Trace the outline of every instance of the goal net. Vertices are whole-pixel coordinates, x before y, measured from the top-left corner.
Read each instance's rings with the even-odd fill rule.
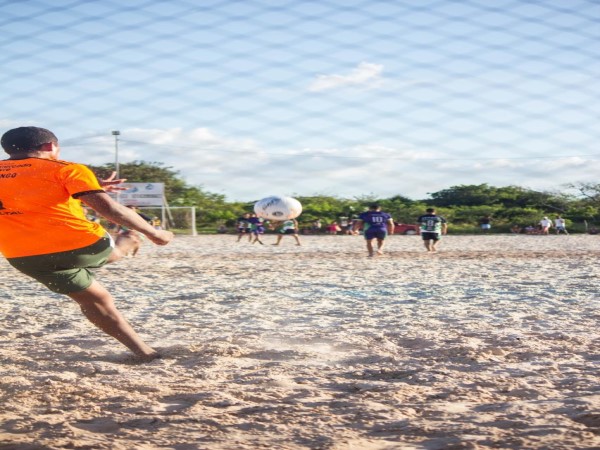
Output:
[[[149,220],[156,227],[163,229],[169,230],[176,234],[183,235],[197,236],[196,223],[196,208],[192,206],[180,207],[158,206],[154,207],[146,206],[137,206],[137,211]],[[105,219],[94,216],[90,216],[90,220],[99,220],[104,227],[112,233],[118,231],[118,227]]]
[[[152,218],[155,226],[172,231],[176,234],[197,236],[196,226],[195,207],[191,206],[181,207],[175,207],[165,206],[163,207],[137,207],[138,211],[143,214]]]

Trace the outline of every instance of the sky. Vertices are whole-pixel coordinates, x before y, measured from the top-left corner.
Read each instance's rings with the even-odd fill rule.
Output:
[[[385,0],[279,0],[131,0],[127,2],[99,0],[0,0],[0,100],[0,131],[28,124],[52,129],[60,140],[63,159],[95,165],[136,161],[159,162],[176,170],[188,184],[223,195],[230,201],[251,201],[272,195],[331,195],[346,198],[369,196],[384,198],[400,195],[417,200],[452,186],[487,183],[492,186],[516,185],[535,190],[566,190],[569,183],[596,182],[600,166],[600,52],[600,3],[596,0]],[[120,130],[118,144],[110,132]]]

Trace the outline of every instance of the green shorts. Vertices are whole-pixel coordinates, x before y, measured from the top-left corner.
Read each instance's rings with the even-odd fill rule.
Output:
[[[84,290],[90,286],[93,280],[93,274],[89,269],[99,268],[106,263],[113,248],[113,242],[111,237],[105,236],[90,246],[68,251],[48,254],[14,258],[7,259],[9,263],[19,271],[35,279],[56,293],[67,294]]]

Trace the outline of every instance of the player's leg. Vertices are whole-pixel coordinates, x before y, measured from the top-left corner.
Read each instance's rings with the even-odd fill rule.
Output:
[[[439,242],[440,238],[439,235],[437,236],[431,240],[431,250],[432,252],[436,252],[437,251],[436,247]]]
[[[82,311],[88,320],[100,329],[120,342],[128,348],[135,354],[145,360],[152,360],[159,356],[157,352],[147,345],[137,334],[115,306],[112,296],[100,283],[94,280],[90,286],[84,290],[67,294],[71,298],[77,302],[80,306]]]
[[[131,253],[135,255],[141,244],[141,239],[139,235],[136,231],[130,230],[118,235],[115,242],[115,246],[108,259],[106,263],[111,263],[119,260]]]
[[[433,244],[433,240],[428,238],[423,240],[424,244],[425,247],[427,251],[431,252],[435,250],[435,248]]]
[[[374,239],[366,239],[366,245],[368,252],[368,256],[371,257],[374,255],[373,240]]]
[[[260,240],[260,236],[262,232],[259,228],[258,230],[254,231],[254,238],[253,243],[257,242],[262,245],[264,245],[264,243]]]
[[[378,238],[377,241],[377,253],[378,255],[382,255],[383,253],[384,243],[384,239],[380,238]]]

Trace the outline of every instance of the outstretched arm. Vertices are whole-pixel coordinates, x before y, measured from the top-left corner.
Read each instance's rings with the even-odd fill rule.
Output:
[[[127,180],[123,178],[115,179],[116,175],[116,171],[113,171],[109,177],[103,180],[99,180],[100,185],[103,187],[106,192],[110,192],[126,190],[127,187],[118,186]]]
[[[169,231],[156,229],[131,209],[124,206],[115,201],[105,192],[99,193],[91,193],[79,196],[79,199],[98,213],[110,221],[137,231],[143,234],[154,243],[158,245],[167,245],[173,238],[173,233]]]

